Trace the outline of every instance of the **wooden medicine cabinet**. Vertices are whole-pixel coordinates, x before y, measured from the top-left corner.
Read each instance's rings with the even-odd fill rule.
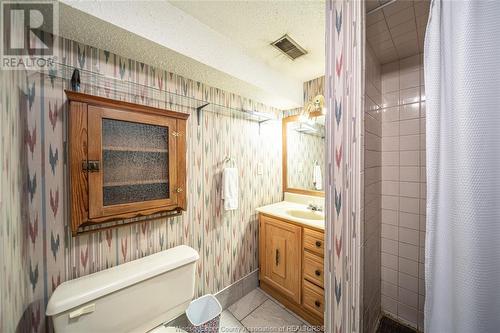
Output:
[[[94,225],[117,220],[150,215],[162,212],[179,212],[186,209],[186,126],[188,114],[139,105],[71,91],[66,91],[69,101],[68,147],[69,158],[71,218],[72,234],[76,235],[82,227]]]

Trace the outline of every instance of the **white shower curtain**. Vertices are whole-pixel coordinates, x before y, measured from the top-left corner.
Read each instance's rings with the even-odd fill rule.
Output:
[[[426,273],[425,333],[461,333],[500,332],[500,1],[435,1],[431,2],[431,10],[425,40],[425,85],[427,100],[427,222],[425,267]]]

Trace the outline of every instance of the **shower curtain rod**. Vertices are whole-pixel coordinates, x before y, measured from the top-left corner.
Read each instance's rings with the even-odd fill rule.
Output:
[[[367,12],[366,15],[369,15],[378,11],[382,9],[387,6],[391,5],[391,4],[396,2],[398,0],[391,0]]]

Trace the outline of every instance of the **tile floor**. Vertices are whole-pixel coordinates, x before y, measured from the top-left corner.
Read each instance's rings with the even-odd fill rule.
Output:
[[[317,330],[302,319],[287,309],[276,300],[268,295],[259,288],[256,288],[241,298],[221,313],[219,333],[245,333],[260,332],[264,333],[283,332],[316,332]],[[185,329],[188,325],[186,316],[181,316],[166,325]]]
[[[256,288],[224,311],[221,316],[220,327],[220,332],[302,332],[311,331],[310,325],[299,317],[287,309],[277,301],[268,295],[259,288]]]

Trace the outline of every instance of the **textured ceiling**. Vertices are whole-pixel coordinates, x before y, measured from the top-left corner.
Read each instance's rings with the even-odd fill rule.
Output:
[[[367,15],[366,20],[366,36],[367,42],[373,50],[380,63],[383,64],[417,54],[423,53],[424,38],[429,12],[430,0],[424,0],[411,1],[405,0],[397,0],[397,1],[371,14]],[[382,4],[387,2],[387,0],[366,0],[366,11],[368,12]]]
[[[295,108],[303,104],[303,85],[304,79],[293,70],[285,70],[272,65],[245,48],[244,44],[255,45],[254,42],[243,43],[217,30],[167,1],[113,0],[109,1],[87,0],[61,0],[60,13],[60,32],[62,36],[124,56],[156,66],[206,84],[247,97],[281,109]],[[226,5],[234,10],[219,13],[218,20],[232,22],[228,27],[251,31],[260,24],[267,24],[271,19],[252,22],[247,14],[263,16],[266,11],[261,8],[267,8],[274,20],[279,16],[286,18],[288,29],[283,28],[284,33],[298,31],[294,25],[294,20],[288,20],[289,10],[292,18],[297,19],[297,8],[309,8],[308,2],[294,2],[294,6],[279,6],[278,14],[267,2],[242,2],[227,1],[210,4],[222,10]],[[239,16],[247,18],[238,24],[232,19],[239,7]],[[291,62],[285,55],[279,55],[282,59],[272,59],[276,62]],[[324,66],[324,59],[310,61]],[[324,3],[320,8],[320,18],[324,15]],[[323,46],[325,37],[321,36],[319,45]],[[255,34],[254,39],[264,38],[260,35]],[[266,46],[276,52],[266,41]],[[317,26],[323,26],[324,19]],[[324,74],[321,69],[317,76]],[[199,2],[201,8],[206,4]]]
[[[170,3],[207,25],[216,31],[226,36],[236,43],[251,56],[286,75],[305,81],[324,75],[325,69],[325,0],[305,1],[206,1],[177,1],[171,0]],[[269,44],[286,33],[303,47],[309,53],[293,61]]]

